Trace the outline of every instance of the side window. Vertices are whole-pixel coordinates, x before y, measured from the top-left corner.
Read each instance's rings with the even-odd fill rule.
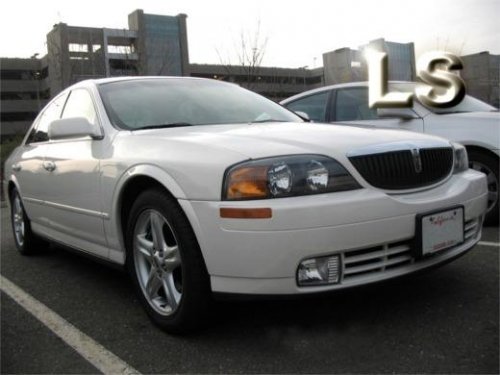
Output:
[[[61,118],[79,117],[83,117],[87,119],[91,124],[96,125],[98,124],[97,120],[97,116],[92,100],[90,93],[84,89],[77,89],[72,91],[64,108],[64,111]]]
[[[314,121],[322,122],[326,121],[326,113],[327,103],[329,95],[329,91],[325,91],[323,92],[305,97],[306,98],[299,99],[286,105],[287,108],[293,111],[301,111],[307,113],[310,119]]]
[[[357,87],[357,88],[338,89],[336,93],[335,108],[335,121],[345,121],[368,120],[378,119],[377,113],[376,109],[369,108],[368,103],[368,89],[366,88]]]
[[[48,127],[51,122],[60,118],[61,112],[63,108],[65,101],[67,97],[67,94],[64,94],[55,99],[55,100],[44,109],[37,123],[31,131],[25,144],[41,142],[48,142]]]

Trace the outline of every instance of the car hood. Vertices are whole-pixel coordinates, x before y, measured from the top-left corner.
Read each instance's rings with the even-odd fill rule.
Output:
[[[166,185],[172,191],[179,191],[175,197],[196,200],[219,200],[225,173],[230,166],[246,160],[277,156],[305,154],[320,154],[334,158],[356,175],[355,169],[346,157],[349,152],[375,152],[388,146],[403,148],[423,147],[427,144],[449,146],[450,142],[437,137],[404,131],[358,128],[327,124],[289,123],[268,123],[264,124],[245,124],[198,126],[123,132],[116,138],[113,147],[117,159],[124,161],[118,165],[105,168],[104,174],[112,174],[124,164],[134,168],[138,165],[155,165],[169,175],[164,181],[175,181],[178,187],[174,189]],[[124,169],[120,174],[127,176],[136,172],[126,173]]]
[[[222,150],[237,153],[249,159],[291,154],[312,153],[324,154],[336,158],[342,158],[348,153],[366,147],[372,147],[390,143],[402,143],[410,146],[416,142],[420,144],[427,142],[440,143],[444,146],[449,146],[449,142],[437,137],[401,130],[391,130],[371,128],[359,128],[341,125],[330,124],[288,123],[268,123],[264,124],[244,124],[200,126],[142,131],[133,133],[136,135],[173,142],[196,144],[200,145],[200,151],[204,149],[208,150],[216,148]]]

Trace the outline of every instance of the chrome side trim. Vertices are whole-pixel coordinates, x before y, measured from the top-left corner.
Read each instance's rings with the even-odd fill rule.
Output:
[[[47,201],[44,202],[47,206],[72,212],[73,212],[89,216],[100,217],[100,218],[109,219],[109,214],[97,211],[90,210],[61,204]]]
[[[40,205],[43,205],[72,212],[89,216],[98,217],[109,220],[109,214],[107,213],[91,210],[70,206],[57,203],[39,200],[34,198],[25,197],[21,199],[25,200],[24,201]]]
[[[44,201],[33,198],[27,197],[22,197],[22,201],[28,202],[41,205],[44,205],[45,203]]]

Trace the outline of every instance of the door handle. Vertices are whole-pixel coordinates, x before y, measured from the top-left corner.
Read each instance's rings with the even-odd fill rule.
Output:
[[[43,164],[44,169],[50,172],[54,171],[56,168],[56,166],[54,162],[49,161],[45,161]]]
[[[20,164],[18,163],[12,165],[12,170],[16,172],[19,172],[22,168]]]

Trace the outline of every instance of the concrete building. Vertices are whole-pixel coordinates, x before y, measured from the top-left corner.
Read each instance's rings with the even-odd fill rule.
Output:
[[[464,56],[461,57],[464,65],[464,69],[460,73],[466,84],[467,93],[498,108],[500,107],[500,101],[499,97],[500,85],[499,79],[500,75],[500,55],[492,55],[487,51]]]
[[[401,43],[386,41],[382,38],[371,41],[366,45],[360,47],[360,51],[364,54],[364,50],[368,48],[387,53],[388,61],[388,75],[389,80],[404,81],[416,81],[415,51],[413,42],[407,43]]]
[[[314,88],[319,87],[323,85],[323,69],[319,68],[310,70],[305,68],[254,67],[231,65],[199,64],[190,64],[191,76],[216,79],[236,83],[246,88],[259,93],[273,100],[278,101],[301,92]]]
[[[364,51],[369,48],[387,53],[388,61],[389,80],[393,80],[414,81],[416,77],[415,68],[415,56],[413,43],[399,43],[386,41],[381,38],[372,41],[356,50],[348,48],[343,48],[328,52],[323,54],[324,80],[326,85],[368,80],[368,72],[366,59],[364,57]]]
[[[190,70],[187,39],[186,15],[169,16],[145,14],[142,10],[136,10],[128,16],[129,29],[94,28],[73,26],[62,23],[56,24],[47,35],[47,55],[40,59],[36,55],[29,59],[18,59],[0,58],[1,82],[1,119],[0,138],[18,133],[24,133],[48,99],[73,83],[86,79],[130,75],[190,75]]]
[[[367,74],[366,63],[364,63],[364,59],[360,51],[347,48],[341,48],[333,51],[324,53],[323,56],[324,80],[326,85],[367,80]]]
[[[136,10],[128,16],[129,29],[90,28],[86,27],[70,26],[63,23],[56,24],[52,30],[47,34],[47,39],[49,75],[49,86],[53,95],[70,85],[84,79],[129,75],[189,75],[189,64],[186,22],[186,15],[169,16],[145,14],[142,10]]]
[[[46,59],[38,59],[34,57],[30,59],[10,58],[0,58],[0,90],[1,96],[0,111],[1,133],[2,137],[18,133],[24,133],[29,127],[39,111],[46,103],[50,96],[47,78],[48,73]]]

